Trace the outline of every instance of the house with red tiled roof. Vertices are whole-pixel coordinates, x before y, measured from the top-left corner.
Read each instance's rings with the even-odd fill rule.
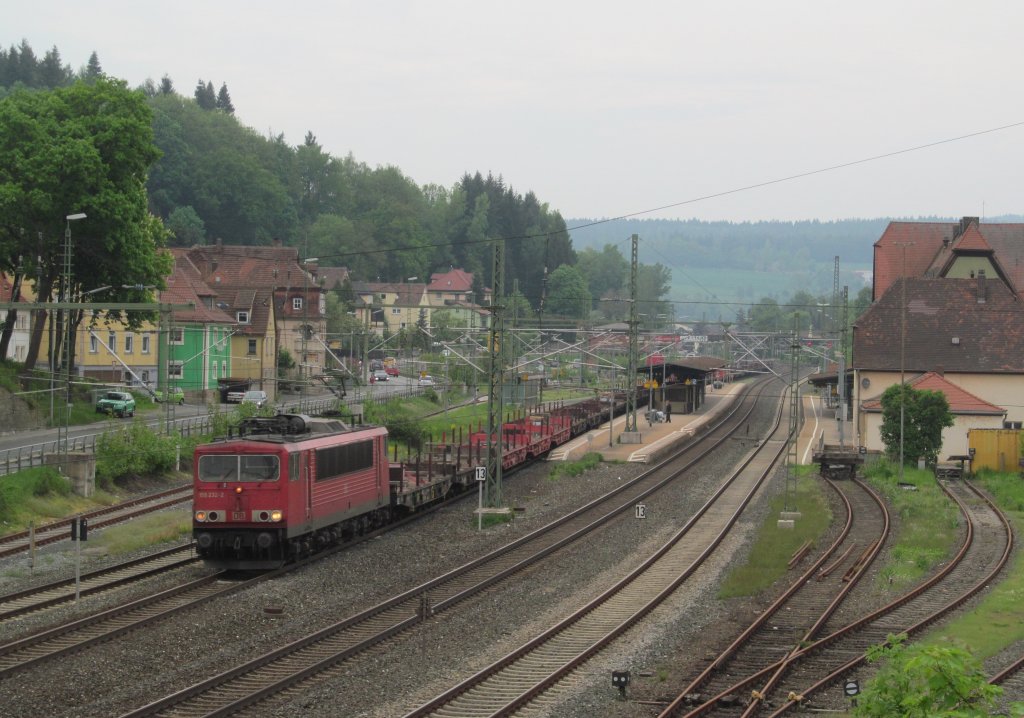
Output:
[[[968,432],[973,429],[1002,429],[1007,410],[972,394],[948,380],[942,375],[935,372],[926,372],[907,381],[907,385],[918,391],[930,391],[942,393],[946,398],[954,420],[953,426],[944,428],[942,432],[942,455],[968,455]],[[861,408],[866,435],[881,437],[882,409],[880,395],[864,402]]]
[[[413,328],[422,323],[429,327],[431,305],[426,293],[426,285],[421,283],[353,282],[353,289],[357,298],[356,307],[356,315],[362,324],[378,335],[394,335],[404,329]]]
[[[459,268],[451,268],[448,272],[432,273],[430,282],[426,288],[429,302],[434,311],[442,310],[447,312],[450,318],[450,326],[466,330],[487,327],[489,314],[475,300],[473,289],[474,275]],[[490,287],[483,287],[483,302],[490,305],[492,295]]]
[[[949,389],[947,396],[960,402],[958,425],[962,433],[965,428],[1019,428],[1024,420],[1024,301],[1002,278],[976,269],[974,277],[910,276],[899,278],[855,323],[853,329],[853,420],[859,443],[871,450],[883,449],[871,408],[887,388],[904,380],[911,382],[930,372],[940,376]],[[966,436],[950,436],[958,451],[944,445],[942,454],[965,453]],[[963,395],[967,395],[986,411],[972,413]]]
[[[188,396],[199,394],[209,399],[218,388],[218,380],[232,375],[232,338],[236,323],[234,317],[217,305],[220,294],[207,284],[198,268],[188,255],[187,250],[173,249],[175,264],[171,275],[167,280],[167,288],[159,293],[159,302],[179,305],[192,304],[190,309],[175,309],[171,315],[168,342],[158,342],[158,365],[167,365],[167,381],[172,386],[180,386]],[[143,352],[152,351],[144,347]]]
[[[213,245],[197,246],[183,251],[199,272],[200,276],[216,295],[215,306],[233,318],[235,326],[231,339],[233,359],[230,376],[249,379],[273,397],[277,390],[277,356],[281,349],[287,350],[296,362],[298,376],[308,378],[320,376],[323,372],[325,357],[326,309],[322,285],[315,273],[317,264],[300,261],[298,250],[276,242],[271,246],[231,246],[218,243]]]
[[[1024,223],[981,223],[977,217],[964,217],[958,222],[891,222],[874,246],[872,299],[877,301],[901,276],[967,278],[983,273],[989,278],[998,277],[1017,294],[1024,292]]]

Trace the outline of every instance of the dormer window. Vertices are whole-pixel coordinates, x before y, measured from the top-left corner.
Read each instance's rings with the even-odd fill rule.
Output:
[[[249,324],[250,318],[249,311],[246,310],[236,311],[236,319],[239,324]]]

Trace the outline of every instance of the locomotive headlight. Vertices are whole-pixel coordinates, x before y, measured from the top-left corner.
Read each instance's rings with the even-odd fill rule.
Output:
[[[236,486],[235,489],[235,493],[237,494],[241,494],[243,490],[241,486]]]
[[[280,522],[283,517],[283,512],[280,510],[272,510],[270,516],[270,520],[273,522]]]
[[[195,514],[195,520],[198,522],[205,522],[207,519],[207,515],[205,511],[197,511]]]

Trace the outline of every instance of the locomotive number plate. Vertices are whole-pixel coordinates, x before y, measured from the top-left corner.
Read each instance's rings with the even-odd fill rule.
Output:
[[[232,521],[245,521],[245,512],[240,512],[236,511],[232,513]]]
[[[219,491],[202,491],[198,493],[200,498],[223,498],[225,494]]]

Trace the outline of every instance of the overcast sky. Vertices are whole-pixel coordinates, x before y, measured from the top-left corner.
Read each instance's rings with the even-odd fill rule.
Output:
[[[521,0],[513,3],[459,2],[238,2],[232,1],[122,2],[53,0],[10,4],[0,40],[7,47],[26,39],[40,58],[52,46],[77,70],[95,49],[105,72],[136,85],[168,75],[180,94],[191,96],[198,79],[227,84],[239,120],[264,135],[281,133],[294,146],[311,130],[327,152],[373,165],[395,165],[418,184],[452,185],[466,172],[495,173],[521,194],[530,191],[568,218],[631,215],[731,221],[1024,214],[1024,125],[737,193],[742,188],[1023,122],[1024,2],[947,1],[775,2],[572,2]]]

